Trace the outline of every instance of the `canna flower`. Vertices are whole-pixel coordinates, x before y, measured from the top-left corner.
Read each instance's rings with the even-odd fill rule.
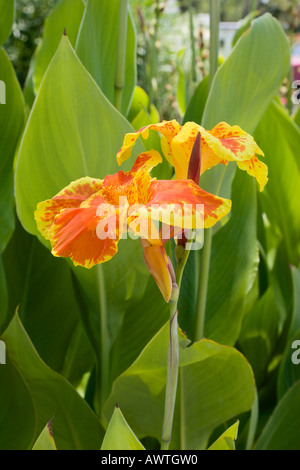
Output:
[[[187,179],[189,164],[192,150],[199,131],[201,135],[201,175],[207,170],[220,163],[227,165],[231,161],[235,161],[240,169],[244,170],[250,175],[256,178],[262,192],[268,180],[268,169],[266,165],[257,158],[257,154],[263,156],[263,152],[258,146],[251,135],[248,134],[238,126],[231,126],[223,121],[209,131],[194,122],[188,122],[182,126],[175,120],[152,124],[145,127],[136,132],[127,134],[124,139],[123,145],[118,153],[117,158],[119,166],[130,157],[132,148],[139,136],[147,140],[150,130],[159,132],[161,135],[161,145],[164,156],[175,169],[175,174],[177,179]]]
[[[75,265],[91,268],[97,264],[106,262],[116,255],[119,241],[128,231],[141,238],[145,261],[166,301],[170,300],[172,285],[172,278],[169,266],[169,260],[165,250],[166,241],[182,231],[183,223],[185,229],[197,229],[200,218],[204,228],[211,227],[231,210],[231,201],[213,195],[204,191],[191,180],[158,180],[151,178],[150,171],[163,160],[160,154],[153,150],[139,155],[131,170],[125,173],[121,171],[113,175],[108,175],[102,180],[85,177],[73,182],[52,198],[38,204],[35,216],[38,230],[51,243],[53,255],[59,257],[69,257]],[[167,238],[161,227],[169,225],[169,234]]]

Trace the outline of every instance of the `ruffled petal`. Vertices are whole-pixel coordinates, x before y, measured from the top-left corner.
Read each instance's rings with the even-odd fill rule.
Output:
[[[177,135],[181,128],[180,124],[175,120],[170,121],[163,121],[162,123],[154,124],[149,125],[141,129],[136,132],[127,134],[124,139],[122,148],[118,151],[117,158],[118,164],[121,165],[125,161],[131,156],[132,148],[140,135],[143,139],[147,139],[149,135],[149,131],[151,130],[159,132],[162,136],[161,140],[161,144],[162,150],[165,156],[171,165],[173,165],[173,155],[171,146],[173,138]]]
[[[38,229],[43,236],[48,240],[50,237],[49,230],[55,218],[60,212],[61,210],[69,208],[77,208],[86,200],[91,196],[99,191],[102,187],[104,181],[86,177],[85,177],[71,183],[51,199],[42,202],[37,205],[37,209],[34,214]]]
[[[260,188],[260,191],[264,191],[263,190],[268,181],[268,167],[255,156],[251,159],[251,160],[243,162],[237,162],[238,167],[243,170],[247,171],[248,174],[256,178]]]
[[[102,239],[98,237],[97,225],[103,221],[109,225],[109,219],[97,215],[97,207],[91,207],[89,208],[64,209],[56,218],[51,229],[51,233],[52,255],[59,257],[70,257],[75,266],[79,265],[86,268],[90,268],[97,264],[105,262],[109,260],[117,253],[119,237],[117,227],[115,228],[114,233],[115,238],[108,234],[106,238]],[[115,222],[117,220],[114,216],[111,221]]]

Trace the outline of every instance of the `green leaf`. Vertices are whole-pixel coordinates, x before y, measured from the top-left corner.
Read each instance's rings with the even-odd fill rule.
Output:
[[[292,359],[294,352],[297,356],[297,351],[293,347],[295,341],[300,341],[300,270],[292,267],[293,291],[293,306],[289,329],[289,333],[287,339],[285,351],[280,366],[277,384],[277,394],[280,399],[296,381],[300,380],[300,368],[298,363],[294,363]],[[297,346],[296,342],[295,346]]]
[[[91,366],[95,359],[91,348],[84,334],[80,320],[80,315],[73,287],[70,269],[63,260],[56,260],[47,249],[40,244],[36,237],[31,236],[23,230],[18,223],[14,234],[3,255],[9,294],[9,306],[8,317],[6,321],[12,318],[17,307],[23,324],[40,356],[51,368],[64,375],[71,382],[78,382],[82,376]],[[76,348],[80,348],[80,353],[76,354]]]
[[[10,360],[9,355],[9,351],[7,351],[7,358],[5,366],[0,364],[0,450],[26,450],[30,449],[34,441],[36,430],[37,420],[35,407],[31,393],[20,371]],[[1,335],[0,340],[5,340]],[[9,344],[5,345],[9,350]]]
[[[241,350],[250,363],[253,369],[258,387],[263,383],[266,377],[268,367],[277,344],[278,336],[279,312],[274,297],[274,290],[271,286],[254,306],[246,316],[244,320],[239,340]]]
[[[88,406],[71,385],[61,376],[45,365],[36,352],[17,315],[16,315],[2,337],[6,345],[8,358],[11,365],[6,366],[10,372],[12,365],[21,375],[29,391],[35,406],[37,413],[38,422],[36,438],[38,437],[49,417],[53,417],[53,434],[58,450],[64,450],[99,449],[103,433],[100,423]],[[20,400],[14,398],[13,405],[19,407]],[[18,387],[10,387],[10,393],[16,391]]]
[[[264,151],[266,155],[265,162],[268,166],[269,170],[269,181],[265,189],[260,196],[263,209],[272,225],[278,227],[282,235],[286,248],[288,254],[289,262],[297,266],[300,250],[300,214],[299,210],[300,188],[299,184],[300,178],[300,164],[297,158],[300,142],[300,131],[283,109],[277,103],[273,102],[270,106],[257,128],[255,133],[255,137],[258,143]]]
[[[148,110],[149,110],[150,102],[149,97],[144,89],[139,86],[136,86],[134,90],[134,91],[130,108],[127,119],[130,122],[134,121],[133,120],[138,114],[141,110],[141,109]]]
[[[115,407],[113,414],[108,426],[101,448],[101,450],[145,450],[129,426],[122,413],[119,407]]]
[[[6,53],[3,48],[0,51],[0,61],[1,79],[5,85],[6,104],[0,104],[0,124],[1,130],[0,153],[0,249],[3,251],[13,231],[15,222],[14,209],[13,178],[13,160],[19,137],[22,130],[25,117],[24,102],[21,90],[13,68]]]
[[[252,21],[259,15],[259,11],[252,11],[243,19],[240,27],[236,32],[233,39],[232,44],[233,48],[234,47],[242,35],[248,30],[251,25]]]
[[[299,437],[300,419],[299,409],[300,405],[300,381],[298,381],[284,396],[278,404],[259,438],[255,448],[257,450],[300,450],[300,441]]]
[[[278,90],[283,80],[287,75],[290,65],[290,50],[287,38],[280,24],[270,14],[266,14],[253,21],[251,28],[246,32],[237,44],[230,56],[219,69],[214,79],[203,117],[203,126],[209,129],[223,120],[232,125],[237,124],[249,133],[253,132]]]
[[[207,74],[199,84],[196,89],[193,95],[188,104],[183,120],[184,123],[190,121],[195,122],[201,124],[205,107],[209,92],[209,77]]]
[[[235,450],[235,442],[237,438],[238,434],[239,421],[236,422],[236,423],[229,428],[211,445],[208,450]]]
[[[251,368],[241,354],[232,348],[219,345],[211,341],[203,340],[188,347],[186,338],[179,330],[180,346],[180,364],[177,401],[175,413],[171,449],[202,449],[206,448],[210,435],[216,427],[230,419],[250,409],[254,399],[254,383]],[[134,363],[120,376],[115,380],[112,391],[105,408],[106,417],[110,417],[116,400],[130,423],[133,430],[139,438],[150,436],[160,439],[163,417],[169,332],[169,326],[167,323],[149,343]]]
[[[0,13],[1,11],[0,18],[0,45],[4,44],[10,33],[13,24],[14,16],[14,12],[15,4],[14,0],[0,0]],[[2,72],[2,67],[1,70]]]
[[[277,393],[278,399],[281,399],[285,394],[296,382],[300,380],[299,354],[300,346],[300,328],[295,331],[292,337],[290,337],[286,344],[286,348],[283,355],[280,365],[278,376],[277,385]]]
[[[76,51],[80,59],[84,65],[91,74],[107,98],[114,104],[115,92],[115,79],[117,59],[117,49],[119,14],[119,0],[114,0],[113,2],[93,0],[88,0],[79,33],[76,45]],[[131,16],[132,15],[128,14],[127,38],[126,51],[125,78],[125,87],[123,91],[122,102],[122,114],[127,115],[135,86],[136,78],[136,66],[135,62],[136,54],[136,45],[135,32]]]
[[[32,449],[33,450],[39,450],[37,451],[43,450],[50,451],[57,450],[56,447],[55,442],[49,428],[49,424],[45,426],[45,427],[39,436]]]
[[[84,4],[82,0],[60,0],[55,6],[45,22],[42,44],[38,49],[36,56],[33,77],[34,87],[35,93],[37,93],[44,75],[58,47],[65,29],[68,37],[74,47],[84,11]]]

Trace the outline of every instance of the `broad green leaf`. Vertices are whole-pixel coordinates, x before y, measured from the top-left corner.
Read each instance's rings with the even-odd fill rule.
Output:
[[[236,423],[229,428],[211,445],[208,450],[235,450],[235,442],[237,438],[238,433],[239,421],[236,422]]]
[[[39,436],[32,449],[33,450],[37,450],[39,451],[44,450],[49,451],[57,450],[56,447],[55,442],[49,428],[49,424],[45,426],[45,427]]]
[[[233,50],[230,56],[219,69],[215,77],[207,102],[203,118],[203,127],[210,128],[223,120],[232,125],[237,124],[249,133],[253,132],[278,90],[283,80],[287,75],[290,65],[290,50],[287,38],[279,22],[268,13],[253,21],[251,28],[244,34]]]
[[[175,413],[171,449],[205,449],[210,436],[214,429],[226,421],[250,409],[254,399],[254,385],[253,376],[250,366],[240,353],[232,348],[219,345],[211,341],[203,340],[188,347],[186,338],[179,330],[180,346],[180,363],[178,389],[178,396]],[[167,323],[154,337],[142,352],[136,361],[120,376],[115,380],[111,394],[105,408],[106,417],[110,417],[117,400],[133,430],[139,438],[150,436],[160,439],[163,417],[169,332],[169,327]]]
[[[68,37],[74,47],[84,10],[84,4],[82,0],[60,0],[55,6],[50,14],[46,19],[45,24],[42,43],[38,50],[36,55],[33,76],[34,87],[35,93],[37,93],[44,75],[58,47],[65,29]]]
[[[300,380],[300,328],[294,332],[293,336],[289,337],[283,357],[281,361],[278,375],[277,386],[277,395],[280,400],[285,394],[296,382]]]
[[[131,365],[153,337],[161,328],[165,324],[169,317],[169,306],[165,302],[162,296],[158,294],[156,284],[152,277],[150,277],[143,297],[138,301],[130,305],[127,309],[124,316],[123,322],[113,347],[111,357],[111,375],[113,381],[115,379]]]
[[[0,365],[0,450],[29,450],[33,444],[36,430],[37,420],[35,406],[30,392],[18,368],[13,365],[8,356],[5,365]],[[0,340],[4,340],[1,335]]]
[[[108,426],[101,448],[101,450],[145,450],[129,426],[122,413],[119,407],[115,407],[114,411]]]
[[[300,420],[299,408],[300,406],[300,381],[298,381],[284,396],[278,404],[259,438],[255,448],[257,450],[300,450],[300,440],[299,436]]]
[[[300,213],[298,204],[300,196],[300,164],[297,159],[300,143],[300,131],[283,109],[277,103],[273,102],[270,106],[257,128],[255,133],[255,137],[258,143],[264,151],[266,155],[265,162],[268,166],[269,170],[269,181],[265,189],[260,195],[263,209],[267,216],[272,226],[276,226],[280,229],[286,248],[288,254],[289,262],[297,266],[300,250]]]
[[[6,366],[9,372],[13,366],[22,377],[30,393],[36,409],[38,421],[36,439],[41,432],[49,418],[53,416],[53,434],[58,450],[64,450],[99,449],[102,437],[103,431],[97,418],[68,381],[45,365],[36,352],[17,315],[16,315],[2,336],[7,348],[7,355],[11,365]],[[13,406],[19,406],[18,400],[13,400]]]
[[[15,4],[14,0],[0,0],[0,45],[4,44],[10,33],[13,24],[14,16],[14,12]],[[1,67],[1,71],[2,73],[2,69]]]
[[[1,79],[0,86],[2,91],[3,88],[5,99],[5,104],[3,104],[1,99],[0,112],[0,126],[1,130],[0,153],[0,249],[3,251],[13,231],[15,222],[14,209],[13,180],[13,161],[16,148],[20,134],[22,130],[25,116],[23,96],[13,68],[3,47],[0,51],[0,61]]]
[[[266,377],[268,366],[270,362],[276,346],[278,337],[279,312],[274,297],[274,289],[270,287],[254,306],[244,319],[241,332],[239,339],[239,343],[241,350],[250,363],[253,369],[258,387],[262,385]]]
[[[234,47],[240,38],[248,29],[251,25],[252,21],[259,15],[259,11],[252,11],[242,20],[240,28],[239,28],[235,34],[232,42],[232,46]]]
[[[205,107],[209,92],[209,76],[205,76],[199,84],[194,93],[188,104],[183,120],[184,123],[190,121],[197,122],[195,123],[201,124],[202,120],[203,114]]]
[[[64,375],[71,382],[78,382],[86,371],[90,368],[94,361],[94,355],[84,334],[80,320],[80,315],[73,288],[70,269],[63,260],[56,260],[45,247],[40,244],[36,237],[31,236],[23,230],[18,223],[14,234],[3,255],[9,294],[9,306],[8,319],[14,315],[15,310],[19,305],[19,314],[23,324],[40,356],[51,368]]]
[[[76,44],[76,51],[83,64],[91,74],[103,92],[113,105],[114,104],[115,94],[115,82],[116,66],[118,58],[117,44],[118,38],[119,10],[119,0],[109,1],[88,0]],[[128,16],[126,54],[124,87],[122,99],[122,114],[127,115],[135,86],[136,78],[136,45],[135,32],[131,16],[129,13]]]

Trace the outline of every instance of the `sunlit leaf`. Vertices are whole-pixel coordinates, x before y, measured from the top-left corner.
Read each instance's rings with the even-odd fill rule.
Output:
[[[14,18],[14,12],[15,4],[14,0],[0,0],[0,45],[4,44],[11,30]]]
[[[12,66],[4,49],[0,49],[1,89],[1,97],[3,90],[6,104],[1,103],[0,108],[0,126],[1,130],[0,151],[0,250],[3,251],[9,239],[14,228],[15,221],[14,210],[13,179],[13,161],[16,148],[23,126],[24,120],[24,102],[20,87],[16,77]]]
[[[79,58],[98,84],[102,91],[110,101],[114,105],[115,91],[115,84],[116,66],[118,58],[117,50],[119,15],[119,0],[109,1],[88,0],[83,20],[80,29],[76,45],[76,51]],[[136,66],[135,62],[136,58],[135,32],[131,16],[129,13],[128,16],[126,54],[124,89],[122,99],[122,114],[127,115],[135,86],[136,76]]]
[[[101,450],[145,450],[129,426],[122,413],[118,406],[114,411],[111,419],[108,426],[101,448]]]
[[[208,340],[203,340],[186,348],[186,339],[180,331],[180,364],[178,390],[178,397],[175,413],[171,449],[201,449],[205,448],[212,431],[222,423],[250,409],[254,400],[254,382],[250,366],[240,353],[229,347],[224,347]],[[162,425],[165,393],[167,355],[169,335],[168,323],[150,342],[135,362],[114,382],[113,389],[106,406],[106,417],[110,416],[117,400],[137,437],[141,438],[148,435],[160,439]]]
[[[20,374],[32,398],[37,414],[37,420],[36,439],[42,430],[49,417],[53,417],[53,435],[58,449],[62,450],[99,449],[103,433],[100,423],[88,406],[68,382],[61,376],[45,365],[40,358],[34,348],[19,319],[16,315],[2,336],[6,345],[9,362],[4,368],[9,374],[14,367]],[[19,407],[20,403],[17,395],[12,401],[12,406]],[[18,386],[10,387],[10,392],[18,393]]]
[[[235,442],[237,438],[238,433],[239,421],[236,422],[236,423],[229,428],[211,445],[208,450],[235,450]]]

